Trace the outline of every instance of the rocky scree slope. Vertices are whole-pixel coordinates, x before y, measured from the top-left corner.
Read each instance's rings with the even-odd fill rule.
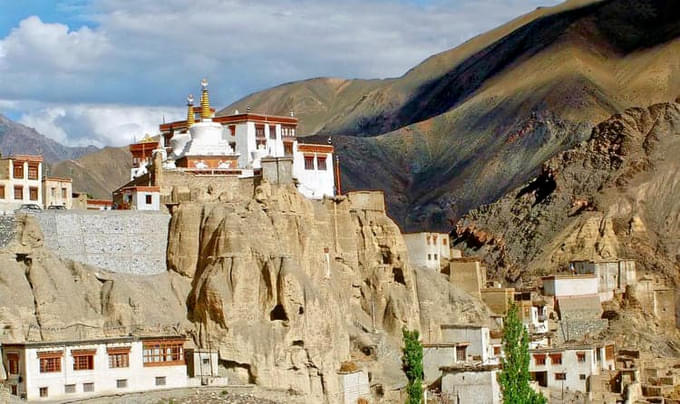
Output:
[[[289,389],[308,402],[338,401],[340,396],[337,374],[342,362],[350,360],[372,373],[372,385],[388,396],[405,383],[400,363],[401,327],[421,329],[430,340],[437,341],[440,323],[483,323],[488,316],[482,303],[451,285],[441,274],[414,271],[407,262],[405,245],[397,225],[385,215],[383,204],[358,195],[323,201],[307,201],[292,187],[270,186],[263,182],[253,197],[238,195],[205,195],[201,202],[179,204],[173,214],[169,230],[168,273],[147,277],[114,274],[57,258],[42,246],[42,236],[35,219],[27,215],[20,218],[15,241],[0,252],[0,259],[7,264],[0,273],[0,319],[3,340],[54,340],[137,332],[186,332],[198,346],[219,350],[222,369],[234,382],[253,383],[266,387]]]
[[[321,141],[331,136],[340,157],[344,183],[346,189],[380,189],[386,192],[390,213],[405,230],[439,229],[448,231],[456,220],[469,210],[494,201],[537,174],[544,161],[588,138],[592,127],[612,114],[637,105],[648,105],[673,99],[680,91],[680,63],[676,55],[680,52],[680,5],[674,0],[608,0],[597,2],[567,2],[554,8],[541,8],[471,40],[456,48],[431,57],[398,78],[382,80],[352,80],[321,78],[286,84],[248,96],[221,111],[223,115],[250,105],[255,112],[283,114],[293,110],[301,120],[300,134],[318,135]]]
[[[456,245],[473,254],[483,256],[491,268],[499,268],[494,275],[511,281],[565,269],[572,259],[602,259],[633,258],[637,260],[639,271],[654,271],[676,282],[680,267],[680,159],[680,97],[676,102],[656,104],[646,108],[629,108],[594,127],[589,140],[559,154],[545,162],[536,178],[512,191],[495,203],[481,207],[464,216],[456,225]]]

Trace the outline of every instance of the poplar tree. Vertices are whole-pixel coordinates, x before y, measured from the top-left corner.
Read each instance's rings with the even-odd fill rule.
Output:
[[[416,330],[410,331],[405,328],[402,331],[404,344],[402,360],[402,367],[408,379],[407,390],[408,395],[406,404],[421,404],[423,393],[422,385],[423,381],[423,347],[419,339],[419,332]]]
[[[528,332],[522,323],[518,313],[518,306],[512,301],[504,321],[503,340],[504,352],[505,356],[502,361],[502,369],[499,375],[499,382],[503,397],[504,404],[544,404],[547,402],[544,396],[531,388],[529,383],[530,379],[529,368],[530,355],[528,350],[529,340]]]

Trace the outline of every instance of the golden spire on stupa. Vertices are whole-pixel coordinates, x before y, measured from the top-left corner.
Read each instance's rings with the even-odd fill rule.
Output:
[[[187,98],[187,127],[191,127],[195,122],[194,103],[194,99],[193,95],[190,94]]]
[[[206,119],[210,119],[212,114],[211,111],[208,92],[208,82],[205,77],[201,82],[202,91],[201,95],[200,104],[201,109],[200,114],[202,120]]]

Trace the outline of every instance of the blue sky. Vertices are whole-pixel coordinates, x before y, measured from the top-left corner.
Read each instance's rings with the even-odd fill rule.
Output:
[[[558,4],[559,0],[196,0],[19,0],[0,0],[0,112],[66,145],[121,145],[153,129],[163,116],[170,120],[183,115],[183,100],[189,92],[198,92],[198,83],[205,75],[210,81],[211,97],[216,107],[222,107],[252,92],[285,82],[320,76],[355,78],[381,78],[398,76],[431,55],[456,46],[468,39],[536,8]]]

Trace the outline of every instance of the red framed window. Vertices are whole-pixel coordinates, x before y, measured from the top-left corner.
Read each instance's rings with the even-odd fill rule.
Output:
[[[35,180],[39,179],[38,178],[38,166],[36,165],[29,165],[28,168],[28,179]]]
[[[14,353],[9,353],[7,354],[8,366],[8,373],[11,375],[15,375],[19,374],[19,355]]]
[[[327,170],[327,157],[325,156],[318,156],[317,159],[317,164],[318,170]]]
[[[182,364],[184,363],[183,354],[183,341],[160,341],[156,342],[144,342],[143,357],[144,366],[170,366]]]
[[[29,190],[29,196],[31,201],[37,201],[38,199],[38,188],[36,187],[30,187]]]
[[[576,354],[578,363],[579,362],[586,362],[586,353],[584,352],[577,352]]]
[[[304,162],[306,171],[307,170],[314,170],[314,157],[312,156],[304,156]]]
[[[566,373],[555,373],[555,380],[566,380]]]
[[[14,166],[13,167],[13,178],[19,179],[23,179],[24,175],[23,163],[19,162],[15,162]]]
[[[554,364],[562,364],[562,355],[561,353],[559,354],[552,354],[550,355],[551,363]]]
[[[5,187],[4,185],[0,185],[0,199],[5,199]]]
[[[14,189],[14,199],[17,200],[23,200],[23,186],[15,186]]]
[[[276,126],[274,125],[269,125],[269,138],[272,139],[276,139]]]
[[[78,370],[90,370],[94,369],[94,354],[81,354],[75,355],[74,353],[73,358],[73,370],[77,371]]]
[[[534,358],[535,364],[541,366],[546,364],[546,356],[544,355],[534,355]]]
[[[61,372],[61,356],[57,357],[44,357],[40,358],[40,373],[44,373]]]

